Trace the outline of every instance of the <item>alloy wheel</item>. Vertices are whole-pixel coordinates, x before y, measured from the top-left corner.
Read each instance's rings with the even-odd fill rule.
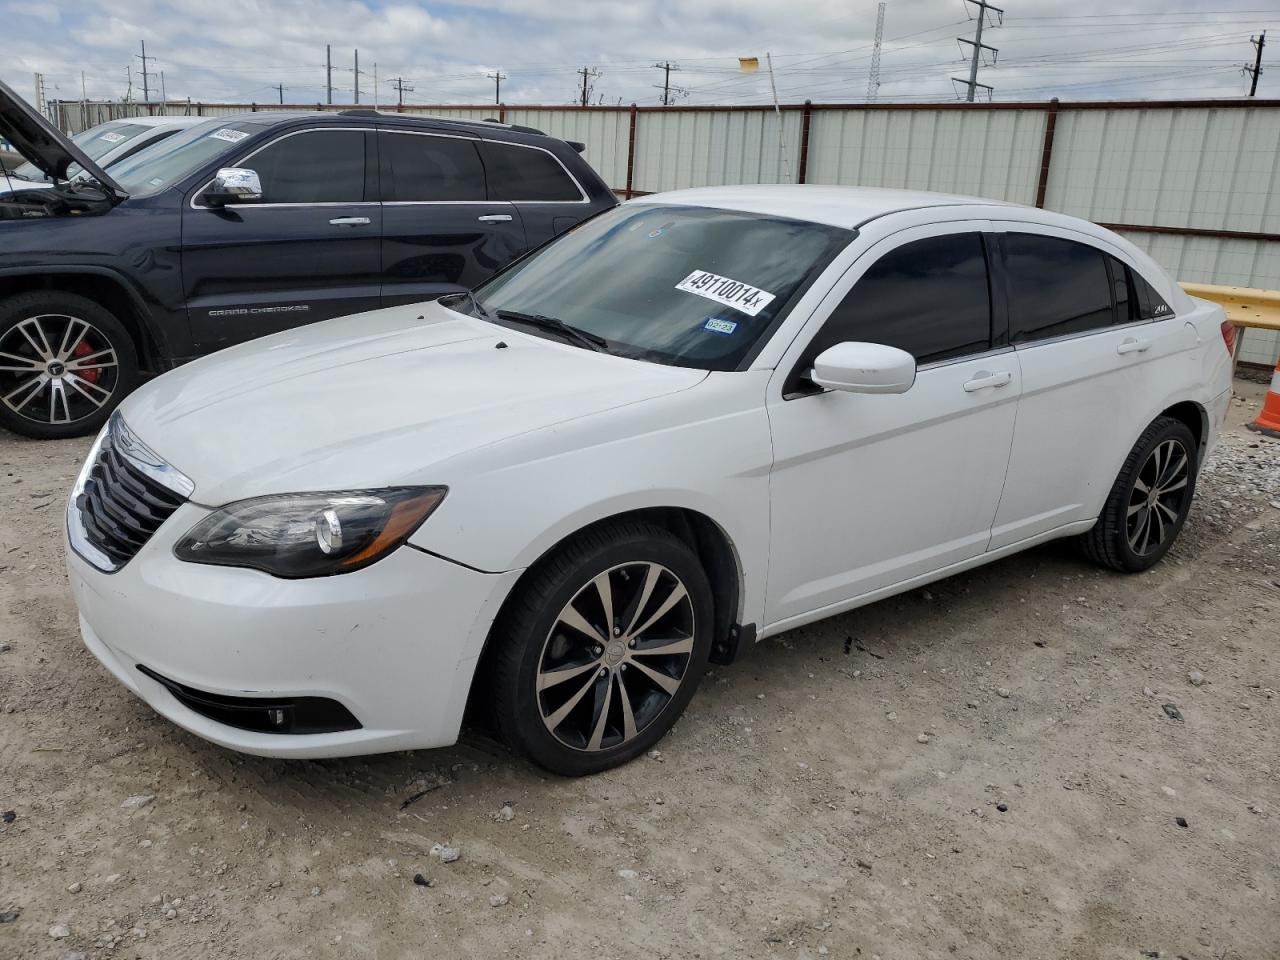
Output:
[[[543,645],[536,678],[538,707],[545,726],[559,742],[574,749],[593,752],[615,748],[634,739],[662,713],[684,681],[695,645],[695,619],[692,601],[685,584],[669,568],[654,562],[632,562],[611,567],[583,585],[559,613]]]
[[[1126,531],[1129,547],[1139,556],[1146,556],[1156,551],[1174,534],[1185,507],[1190,471],[1190,458],[1182,443],[1175,439],[1168,439],[1158,444],[1141,467],[1130,494],[1126,517]]]
[[[41,314],[19,321],[0,338],[0,402],[20,416],[47,424],[68,424],[92,416],[112,399],[119,374],[118,356],[109,339],[91,323],[77,317],[59,314]]]

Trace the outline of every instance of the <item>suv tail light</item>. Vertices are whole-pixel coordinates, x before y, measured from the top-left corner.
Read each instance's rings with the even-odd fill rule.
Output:
[[[1228,320],[1224,320],[1221,325],[1221,333],[1229,356],[1234,356],[1234,351],[1237,337],[1239,333],[1238,329],[1232,321]]]

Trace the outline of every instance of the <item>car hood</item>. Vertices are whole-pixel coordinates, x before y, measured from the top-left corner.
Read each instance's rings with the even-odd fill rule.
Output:
[[[658,365],[593,352],[480,321],[433,303],[356,315],[277,334],[212,355],[160,377],[134,393],[120,408],[124,419],[144,444],[195,482],[193,500],[210,506],[272,493],[351,489],[406,483],[449,483],[449,460],[530,431],[689,388],[707,377],[704,371]]]
[[[6,84],[0,80],[0,136],[9,141],[19,153],[43,172],[57,180],[67,180],[67,171],[73,163],[77,163],[118,201],[127,198],[128,194],[76,145]]]

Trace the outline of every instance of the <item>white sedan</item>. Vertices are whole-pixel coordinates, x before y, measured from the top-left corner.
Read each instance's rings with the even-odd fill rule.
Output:
[[[1199,469],[1228,408],[1230,326],[1217,306],[1189,298],[1147,255],[1114,233],[1068,216],[989,201],[914,192],[810,186],[704,188],[644,197],[594,218],[466,295],[316,324],[234,348],[161,376],[128,398],[94,445],[68,504],[68,567],[86,645],[124,684],[176,724],[227,747],[262,755],[317,758],[453,744],[468,704],[526,757],[560,774],[597,772],[649,750],[685,709],[709,661],[729,662],[741,646],[1057,538],[1077,537],[1090,557],[1117,570],[1144,571],[1169,551],[1187,515]]]
[[[192,116],[150,116],[109,121],[84,131],[71,138],[74,143],[103,169],[132,156],[149,146],[162,141],[188,127],[204,122],[207,118]],[[0,172],[0,193],[22,190],[50,188],[54,185],[35,164],[27,162]],[[68,179],[76,179],[87,175],[74,162],[68,170]]]

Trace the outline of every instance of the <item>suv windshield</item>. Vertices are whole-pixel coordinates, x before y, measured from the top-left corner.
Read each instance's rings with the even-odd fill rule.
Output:
[[[260,128],[250,123],[226,123],[215,119],[192,127],[146,148],[111,167],[110,176],[131,196],[147,196],[164,190],[210,160],[232,150],[238,143]]]
[[[502,323],[498,310],[554,319],[607,341],[607,351],[650,361],[710,370],[735,370],[782,318],[836,253],[855,236],[851,231],[815,223],[712,208],[631,203],[596,217],[481,285],[476,291],[489,318]]]
[[[129,123],[125,121],[112,121],[83,131],[70,139],[92,160],[97,161],[109,151],[134,138],[148,129],[146,125]],[[49,179],[34,163],[26,162],[12,171],[12,175],[31,181],[41,181]],[[67,179],[72,179],[84,171],[78,163],[72,163],[67,170]]]

